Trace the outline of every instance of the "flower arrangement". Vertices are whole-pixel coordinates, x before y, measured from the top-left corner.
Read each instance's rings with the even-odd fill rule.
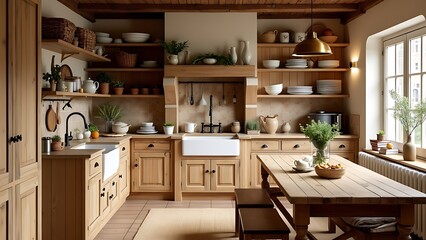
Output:
[[[337,124],[331,125],[325,122],[320,121],[316,122],[317,121],[312,120],[310,124],[306,124],[306,126],[300,125],[300,129],[302,133],[309,138],[312,143],[316,149],[314,153],[314,161],[315,165],[326,162],[328,157],[326,151],[329,141],[333,140],[333,138],[339,135],[339,128]]]

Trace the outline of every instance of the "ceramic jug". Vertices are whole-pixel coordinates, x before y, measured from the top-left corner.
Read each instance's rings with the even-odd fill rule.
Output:
[[[260,37],[260,42],[267,43],[274,43],[276,38],[277,33],[278,35],[278,30],[271,30],[273,31],[264,32]]]
[[[269,115],[265,117],[264,116],[260,116],[260,121],[263,127],[267,133],[271,134],[275,134],[278,128],[278,118],[277,120],[278,115],[277,114],[273,116],[269,116]]]
[[[167,58],[170,64],[175,65],[177,65],[179,61],[178,56],[179,55],[168,55]]]
[[[89,78],[88,79],[84,81],[83,86],[84,92],[87,93],[95,93],[99,86],[99,83],[96,81],[94,81]]]

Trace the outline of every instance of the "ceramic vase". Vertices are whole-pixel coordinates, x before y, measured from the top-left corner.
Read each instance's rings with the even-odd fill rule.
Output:
[[[289,133],[291,129],[291,128],[290,124],[287,122],[283,125],[282,129],[284,133]]]
[[[179,61],[178,56],[179,55],[168,55],[167,58],[170,64],[175,65],[177,65]]]
[[[189,50],[186,50],[185,53],[184,57],[185,57],[184,61],[186,65],[190,65],[191,63],[191,58],[190,54],[191,54]]]
[[[403,148],[403,159],[406,161],[415,161],[416,159],[416,147],[414,143],[412,143],[411,139],[411,135],[407,134],[407,141],[404,143]]]
[[[230,50],[230,54],[232,62],[234,65],[237,63],[238,57],[236,51],[236,47],[231,47]]]
[[[244,43],[242,54],[242,60],[244,65],[249,65],[251,60],[251,59],[250,42],[248,41],[243,41]]]

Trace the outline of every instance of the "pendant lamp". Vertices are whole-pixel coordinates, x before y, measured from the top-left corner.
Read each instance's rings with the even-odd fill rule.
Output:
[[[303,41],[297,44],[293,52],[292,56],[299,57],[317,57],[331,55],[332,53],[330,46],[326,43],[322,41],[317,38],[317,33],[313,31],[313,0],[311,0],[311,28],[309,32],[307,34],[307,38]]]

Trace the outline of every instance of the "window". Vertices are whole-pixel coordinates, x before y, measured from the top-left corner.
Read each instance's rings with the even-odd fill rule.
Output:
[[[389,93],[390,90],[395,90],[398,94],[406,96],[409,98],[412,107],[419,103],[421,99],[426,100],[426,28],[422,28],[385,41],[384,42],[384,115],[385,122],[384,124],[388,139],[400,142],[404,142],[404,133],[401,124],[393,116],[393,109],[394,103]],[[418,127],[412,135],[412,139],[417,147],[426,148],[426,122],[420,127]]]

